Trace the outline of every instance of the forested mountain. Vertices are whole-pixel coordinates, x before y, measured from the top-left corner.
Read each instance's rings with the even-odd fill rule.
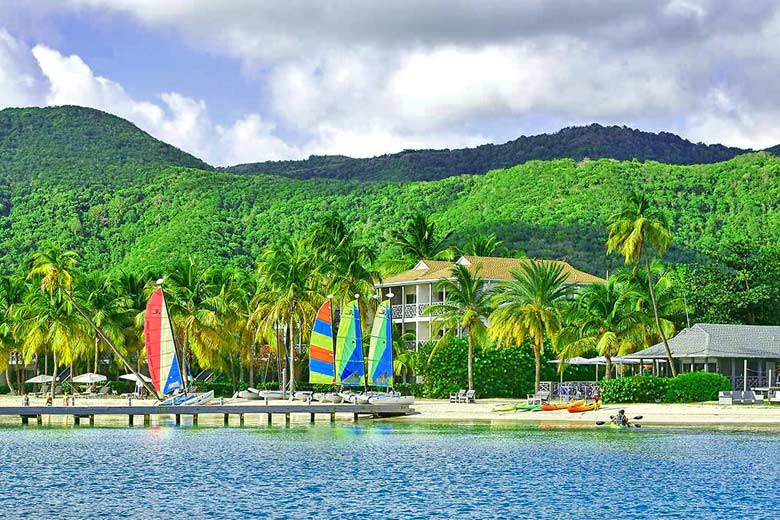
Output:
[[[780,235],[780,159],[765,153],[744,154],[725,162],[689,166],[607,159],[534,161],[481,175],[462,175],[431,182],[370,182],[330,179],[295,179],[271,175],[244,175],[210,169],[198,160],[154,139],[123,120],[91,110],[66,107],[59,109],[6,110],[0,113],[0,270],[16,270],[47,240],[81,251],[85,269],[114,270],[155,266],[193,254],[209,263],[253,266],[263,245],[309,229],[328,212],[337,210],[356,231],[359,239],[385,257],[395,256],[385,237],[416,213],[428,214],[440,230],[453,229],[457,244],[480,232],[494,232],[512,249],[543,258],[567,258],[574,266],[600,275],[619,264],[618,257],[605,257],[605,220],[630,189],[642,188],[673,216],[674,245],[667,258],[688,261],[703,248],[747,237],[763,243],[774,243]]]
[[[506,168],[532,160],[547,160],[569,158],[574,160],[608,158],[623,160],[655,161],[670,164],[704,164],[724,161],[749,151],[717,145],[696,144],[670,133],[649,133],[625,127],[593,125],[567,128],[555,133],[520,138],[500,145],[487,144],[473,148],[449,150],[409,150],[399,153],[364,159],[356,159],[343,156],[313,156],[306,160],[251,163],[229,167],[226,171],[237,173],[268,173],[296,178],[320,178],[399,181],[435,180],[461,174],[481,174],[493,169]]]
[[[73,106],[11,109],[0,110],[0,171],[19,179],[44,173],[65,174],[68,170],[90,172],[90,177],[105,176],[114,169],[132,166],[146,168],[171,165],[205,169],[212,169],[206,163],[147,134],[128,121],[104,112],[88,108]]]

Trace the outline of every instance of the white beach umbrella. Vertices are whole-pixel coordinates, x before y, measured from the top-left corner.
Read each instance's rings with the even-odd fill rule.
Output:
[[[590,360],[583,357],[575,357],[565,360],[551,360],[550,363],[558,364],[563,362],[570,365],[587,365],[592,364]]]
[[[52,380],[52,376],[50,375],[41,374],[41,375],[36,376],[29,379],[25,381],[26,383],[37,384],[46,383],[50,383]]]
[[[107,377],[103,375],[94,373],[87,373],[80,375],[73,378],[73,383],[86,384],[90,384],[107,381]]]
[[[135,374],[131,373],[127,373],[129,374],[124,374],[119,376],[120,380],[121,379],[138,382],[138,380]],[[143,380],[143,381],[148,383],[153,381],[152,380],[151,378],[143,374],[139,374]]]

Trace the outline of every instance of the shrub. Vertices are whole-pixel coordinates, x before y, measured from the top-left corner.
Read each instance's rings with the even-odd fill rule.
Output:
[[[690,372],[678,375],[676,378],[671,379],[669,385],[665,398],[665,402],[696,402],[717,400],[719,392],[731,390],[731,381],[720,373],[696,372]]]
[[[636,375],[638,376],[622,377],[613,379],[603,380],[600,382],[601,392],[601,397],[605,403],[617,403],[662,402],[666,397],[669,386],[669,379],[650,375]]]

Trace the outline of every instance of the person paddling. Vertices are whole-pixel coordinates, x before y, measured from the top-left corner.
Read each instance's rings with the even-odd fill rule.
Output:
[[[620,426],[628,427],[629,425],[628,419],[623,409],[621,409],[613,419],[614,424]]]

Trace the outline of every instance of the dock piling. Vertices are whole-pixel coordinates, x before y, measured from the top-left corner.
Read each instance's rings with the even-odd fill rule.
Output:
[[[181,424],[181,415],[179,414],[175,414],[175,422],[176,426],[180,426]]]
[[[26,426],[27,424],[28,426],[28,420],[29,420],[28,416],[26,416],[22,415],[21,417],[22,425]]]
[[[128,425],[132,427],[134,424],[134,416],[131,414],[129,414],[128,417]]]
[[[227,413],[223,414],[223,424],[224,426],[228,426],[229,424],[229,415],[230,414]]]
[[[143,416],[144,426],[149,426],[151,422],[151,415],[149,414],[144,414]]]
[[[89,415],[89,424],[90,426],[94,426],[95,422],[95,416],[96,415],[93,414]]]
[[[193,414],[192,417],[192,422],[193,426],[197,426],[198,424],[198,414]]]
[[[290,426],[291,418],[290,413],[285,413],[285,426],[288,427]]]
[[[332,411],[330,414],[330,422],[331,424],[335,424],[336,420],[336,415],[335,411]]]
[[[315,423],[315,413],[310,413],[310,423],[313,424]]]
[[[244,413],[240,413],[242,414],[239,414],[239,420],[240,426],[244,427],[245,419]]]
[[[74,420],[74,425],[80,425],[80,416],[76,415],[73,416]]]
[[[268,413],[267,416],[267,424],[268,426],[272,426],[272,413]]]
[[[36,415],[37,425],[41,426],[43,422],[42,420],[42,416],[43,415],[40,414]]]

